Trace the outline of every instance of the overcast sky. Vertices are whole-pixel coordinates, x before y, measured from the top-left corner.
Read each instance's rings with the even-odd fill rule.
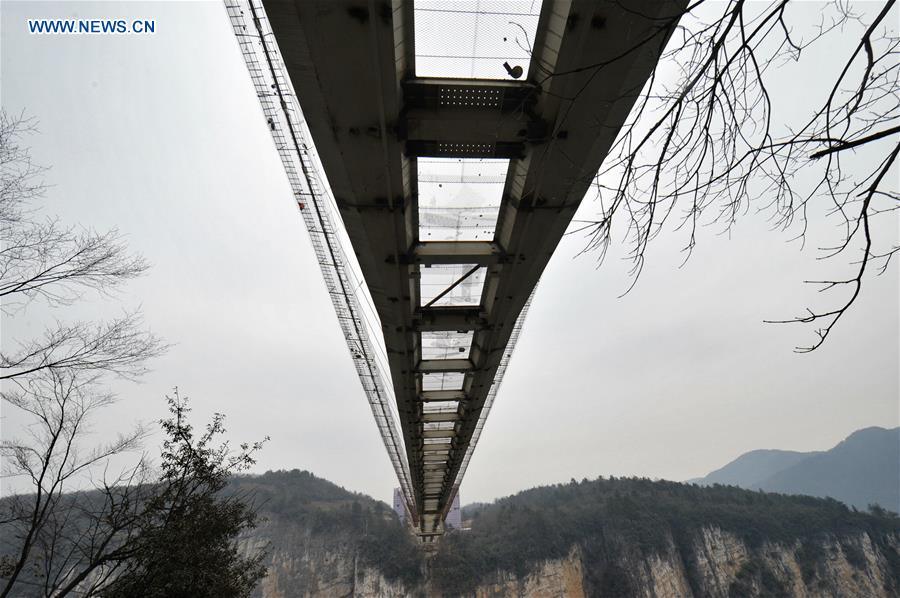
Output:
[[[192,399],[197,424],[217,410],[227,415],[229,437],[239,441],[272,437],[259,459],[258,470],[299,468],[387,501],[395,480],[324,287],[306,234],[221,3],[1,3],[2,8],[1,106],[11,112],[23,111],[39,120],[40,133],[29,139],[36,162],[50,166],[44,212],[100,231],[117,227],[154,268],[111,301],[92,297],[78,307],[52,314],[38,306],[1,323],[3,346],[38,332],[49,318],[102,318],[140,305],[148,327],[174,345],[140,384],[115,384],[122,401],[95,421],[97,439],[135,420],[154,421],[165,415],[163,396],[175,386]],[[640,284],[622,299],[628,264],[614,258],[598,269],[594,256],[576,257],[584,240],[567,236],[546,270],[514,357],[462,487],[462,502],[488,500],[535,485],[603,475],[636,475],[680,480],[705,474],[746,451],[759,448],[826,450],[861,426],[900,426],[900,333],[897,266],[867,281],[863,294],[823,348],[810,355],[795,355],[792,347],[810,342],[810,328],[764,325],[763,320],[801,314],[813,292],[801,282],[824,271],[816,259],[816,234],[803,252],[785,232],[771,232],[764,218],[750,215],[727,238],[705,230],[693,258],[681,269],[683,238],[673,232],[654,242]],[[25,28],[28,17],[155,18],[158,32],[151,36],[30,36]],[[814,83],[815,70],[807,67],[786,76],[783,93],[800,93]],[[22,423],[4,414],[3,438],[19,432]],[[576,218],[590,217],[597,206],[587,201]],[[897,237],[896,221],[886,232]]]

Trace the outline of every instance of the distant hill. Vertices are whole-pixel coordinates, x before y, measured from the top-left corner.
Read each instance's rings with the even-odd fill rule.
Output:
[[[688,480],[688,483],[700,483],[704,485],[720,484],[738,486],[748,488],[757,488],[757,483],[818,453],[762,449],[751,451],[742,455],[733,461],[702,478]]]
[[[895,512],[900,512],[900,428],[886,429],[877,426],[856,431],[829,451],[808,453],[776,450],[759,450],[748,452],[721,468],[704,477],[689,481],[703,485],[720,484],[787,494],[801,494],[833,498],[860,509],[876,504]]]

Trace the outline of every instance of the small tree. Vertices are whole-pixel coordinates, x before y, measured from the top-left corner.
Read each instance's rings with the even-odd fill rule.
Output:
[[[133,312],[109,321],[96,323],[54,321],[43,333],[16,343],[5,337],[0,354],[0,397],[7,427],[12,412],[25,423],[16,435],[5,429],[0,445],[2,475],[24,492],[3,498],[0,522],[4,543],[0,597],[22,592],[22,584],[49,596],[67,584],[74,569],[97,559],[134,522],[133,496],[122,488],[137,487],[147,471],[143,460],[116,475],[109,472],[111,458],[138,448],[145,431],[139,425],[106,444],[90,447],[83,445],[92,413],[111,404],[116,398],[101,387],[107,375],[134,378],[146,371],[146,361],[165,350],[159,339],[141,328],[139,313]],[[141,257],[130,254],[116,231],[103,233],[63,226],[57,220],[40,215],[30,203],[42,197],[46,187],[39,178],[44,169],[34,163],[22,140],[36,129],[32,120],[0,111],[0,312],[7,319],[39,301],[51,309],[72,304],[91,291],[108,294],[145,271],[148,265]],[[77,481],[93,480],[98,492],[65,494]]]
[[[253,456],[263,443],[242,444],[238,453],[230,453],[227,443],[214,446],[215,437],[224,432],[224,416],[217,413],[202,435],[195,439],[192,426],[185,421],[189,408],[176,391],[173,397],[167,397],[172,417],[161,423],[167,435],[162,456],[161,474],[157,490],[147,502],[142,514],[138,534],[132,545],[133,557],[127,560],[116,578],[99,594],[108,598],[127,598],[140,595],[146,598],[165,598],[174,596],[207,597],[247,597],[265,573],[262,550],[244,558],[236,547],[238,534],[256,527],[256,515],[245,495],[222,495],[231,476],[248,468],[255,463]]]
[[[47,368],[16,382],[12,389],[2,391],[2,400],[31,416],[34,421],[24,431],[26,438],[4,438],[0,443],[0,454],[4,459],[4,476],[23,478],[30,483],[30,492],[12,495],[0,501],[0,531],[5,543],[0,580],[0,597],[23,592],[23,587],[47,596],[56,595],[84,570],[91,571],[103,562],[118,537],[130,534],[136,522],[135,499],[146,472],[146,463],[142,460],[116,477],[104,475],[95,492],[64,493],[80,476],[89,477],[92,469],[106,464],[111,457],[137,449],[145,431],[140,425],[110,443],[85,450],[81,443],[88,430],[90,416],[113,401],[112,395],[99,391],[94,380],[85,380],[83,373]]]
[[[104,479],[104,483],[92,491],[63,494],[60,489],[65,480],[87,466],[137,442],[142,431],[128,435],[80,460],[68,460],[68,455],[76,452],[74,442],[87,424],[87,414],[106,403],[78,384],[61,385],[57,380],[50,388],[55,401],[36,401],[45,430],[52,448],[44,459],[25,448],[20,453],[21,466],[39,481],[37,494],[15,496],[0,502],[0,529],[14,549],[5,555],[0,577],[6,580],[2,595],[141,597],[236,597],[248,596],[265,572],[262,550],[243,557],[236,544],[237,535],[256,526],[256,515],[247,496],[222,493],[230,477],[250,467],[263,443],[243,444],[237,452],[230,451],[227,443],[214,444],[224,430],[224,417],[217,413],[198,439],[186,419],[188,402],[176,393],[168,399],[171,417],[160,422],[166,435],[159,472],[155,476],[145,459],[113,480]],[[46,412],[45,404],[59,405],[55,412]]]
[[[14,438],[6,429],[0,444],[3,477],[25,483],[24,492],[0,499],[0,598],[13,595],[143,595],[245,596],[263,573],[258,556],[240,558],[229,540],[255,522],[252,510],[240,497],[223,498],[219,493],[229,475],[249,466],[259,445],[243,446],[236,454],[210,444],[223,430],[223,417],[219,414],[197,441],[184,418],[188,407],[177,395],[169,401],[174,418],[162,423],[168,436],[162,460],[162,473],[155,477],[145,457],[113,474],[114,458],[139,448],[147,430],[140,425],[101,446],[85,446],[91,416],[116,400],[103,386],[108,376],[135,378],[146,372],[146,362],[166,348],[156,337],[141,328],[139,313],[133,312],[103,323],[53,323],[41,335],[14,345],[5,341],[0,354],[0,401],[27,421]],[[39,301],[52,308],[72,304],[89,291],[107,294],[146,271],[146,261],[129,253],[117,232],[100,233],[61,226],[56,220],[38,217],[28,202],[41,197],[46,187],[37,179],[44,170],[33,163],[21,139],[35,129],[32,120],[0,111],[0,307],[6,318]],[[93,483],[93,490],[71,492],[87,482]],[[175,549],[183,549],[177,562],[171,559]]]

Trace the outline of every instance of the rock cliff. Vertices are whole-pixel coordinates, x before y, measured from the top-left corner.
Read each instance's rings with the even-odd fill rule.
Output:
[[[876,545],[867,534],[826,539],[818,543],[768,544],[753,548],[734,535],[715,528],[706,528],[688,553],[672,544],[661,553],[636,558],[628,551],[605,561],[589,559],[578,545],[563,558],[545,560],[532,566],[523,574],[499,570],[476,585],[470,595],[479,598],[521,597],[563,598],[596,596],[654,598],[790,596],[800,598],[890,598],[897,595],[898,572],[887,550],[897,554],[899,540],[895,537],[889,545]],[[331,552],[319,546],[295,553],[278,550],[272,556],[269,574],[257,593],[266,598],[329,596],[384,597],[419,596],[448,597],[456,594],[444,591],[426,576],[421,583],[407,585],[397,580],[388,580],[376,568],[359,565],[359,558],[348,545]]]
[[[900,523],[891,513],[859,513],[831,500],[773,495],[723,487],[707,488],[633,479],[588,481],[530,490],[481,508],[471,521],[472,529],[446,535],[433,555],[426,558],[414,539],[385,506],[361,495],[301,496],[302,500],[279,503],[274,493],[263,510],[266,521],[242,542],[248,549],[269,544],[269,574],[257,590],[257,597],[274,598],[350,596],[393,597],[405,596],[498,598],[503,597],[543,597],[738,598],[743,597],[890,598],[900,595]],[[283,479],[276,484],[285,493]]]

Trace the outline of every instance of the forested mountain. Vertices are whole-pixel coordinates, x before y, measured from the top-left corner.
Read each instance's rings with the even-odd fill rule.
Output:
[[[835,500],[774,494],[719,485],[709,487],[643,479],[601,479],[534,488],[488,504],[468,505],[465,511],[472,528],[446,534],[433,553],[427,553],[386,503],[346,490],[308,472],[295,470],[234,477],[225,492],[244,496],[259,508],[260,525],[239,537],[239,550],[248,555],[265,546],[267,575],[254,592],[256,597],[277,598],[348,596],[476,596],[480,598],[511,596],[591,596],[664,598],[793,596],[889,598],[900,594],[900,518],[877,508],[873,513],[858,512]]]
[[[447,534],[430,560],[417,546],[417,541],[384,503],[346,491],[309,473],[294,470],[236,479],[232,491],[252,492],[266,521],[243,541],[247,548],[269,543],[269,573],[256,595],[270,597],[353,595],[358,596],[651,596],[684,598],[690,596],[895,596],[900,589],[900,521],[888,513],[859,513],[834,500],[769,494],[722,486],[704,487],[642,479],[600,479],[531,489],[486,505],[468,506],[472,529]]]
[[[862,510],[874,503],[895,512],[900,512],[900,428],[889,429],[871,427],[856,431],[843,441],[828,451],[806,453],[789,451],[759,450],[746,453],[725,466],[702,478],[689,481],[705,485],[722,484],[789,494],[801,494],[833,498]]]
[[[234,479],[229,491],[243,493],[258,506],[262,521],[258,528],[242,540],[248,549],[268,544],[269,574],[256,591],[257,596],[365,595],[364,586],[374,584],[369,590],[380,596],[380,586],[418,587],[423,581],[423,557],[417,539],[411,535],[388,505],[362,494],[350,492],[307,471],[272,471],[259,476],[243,476]]]

